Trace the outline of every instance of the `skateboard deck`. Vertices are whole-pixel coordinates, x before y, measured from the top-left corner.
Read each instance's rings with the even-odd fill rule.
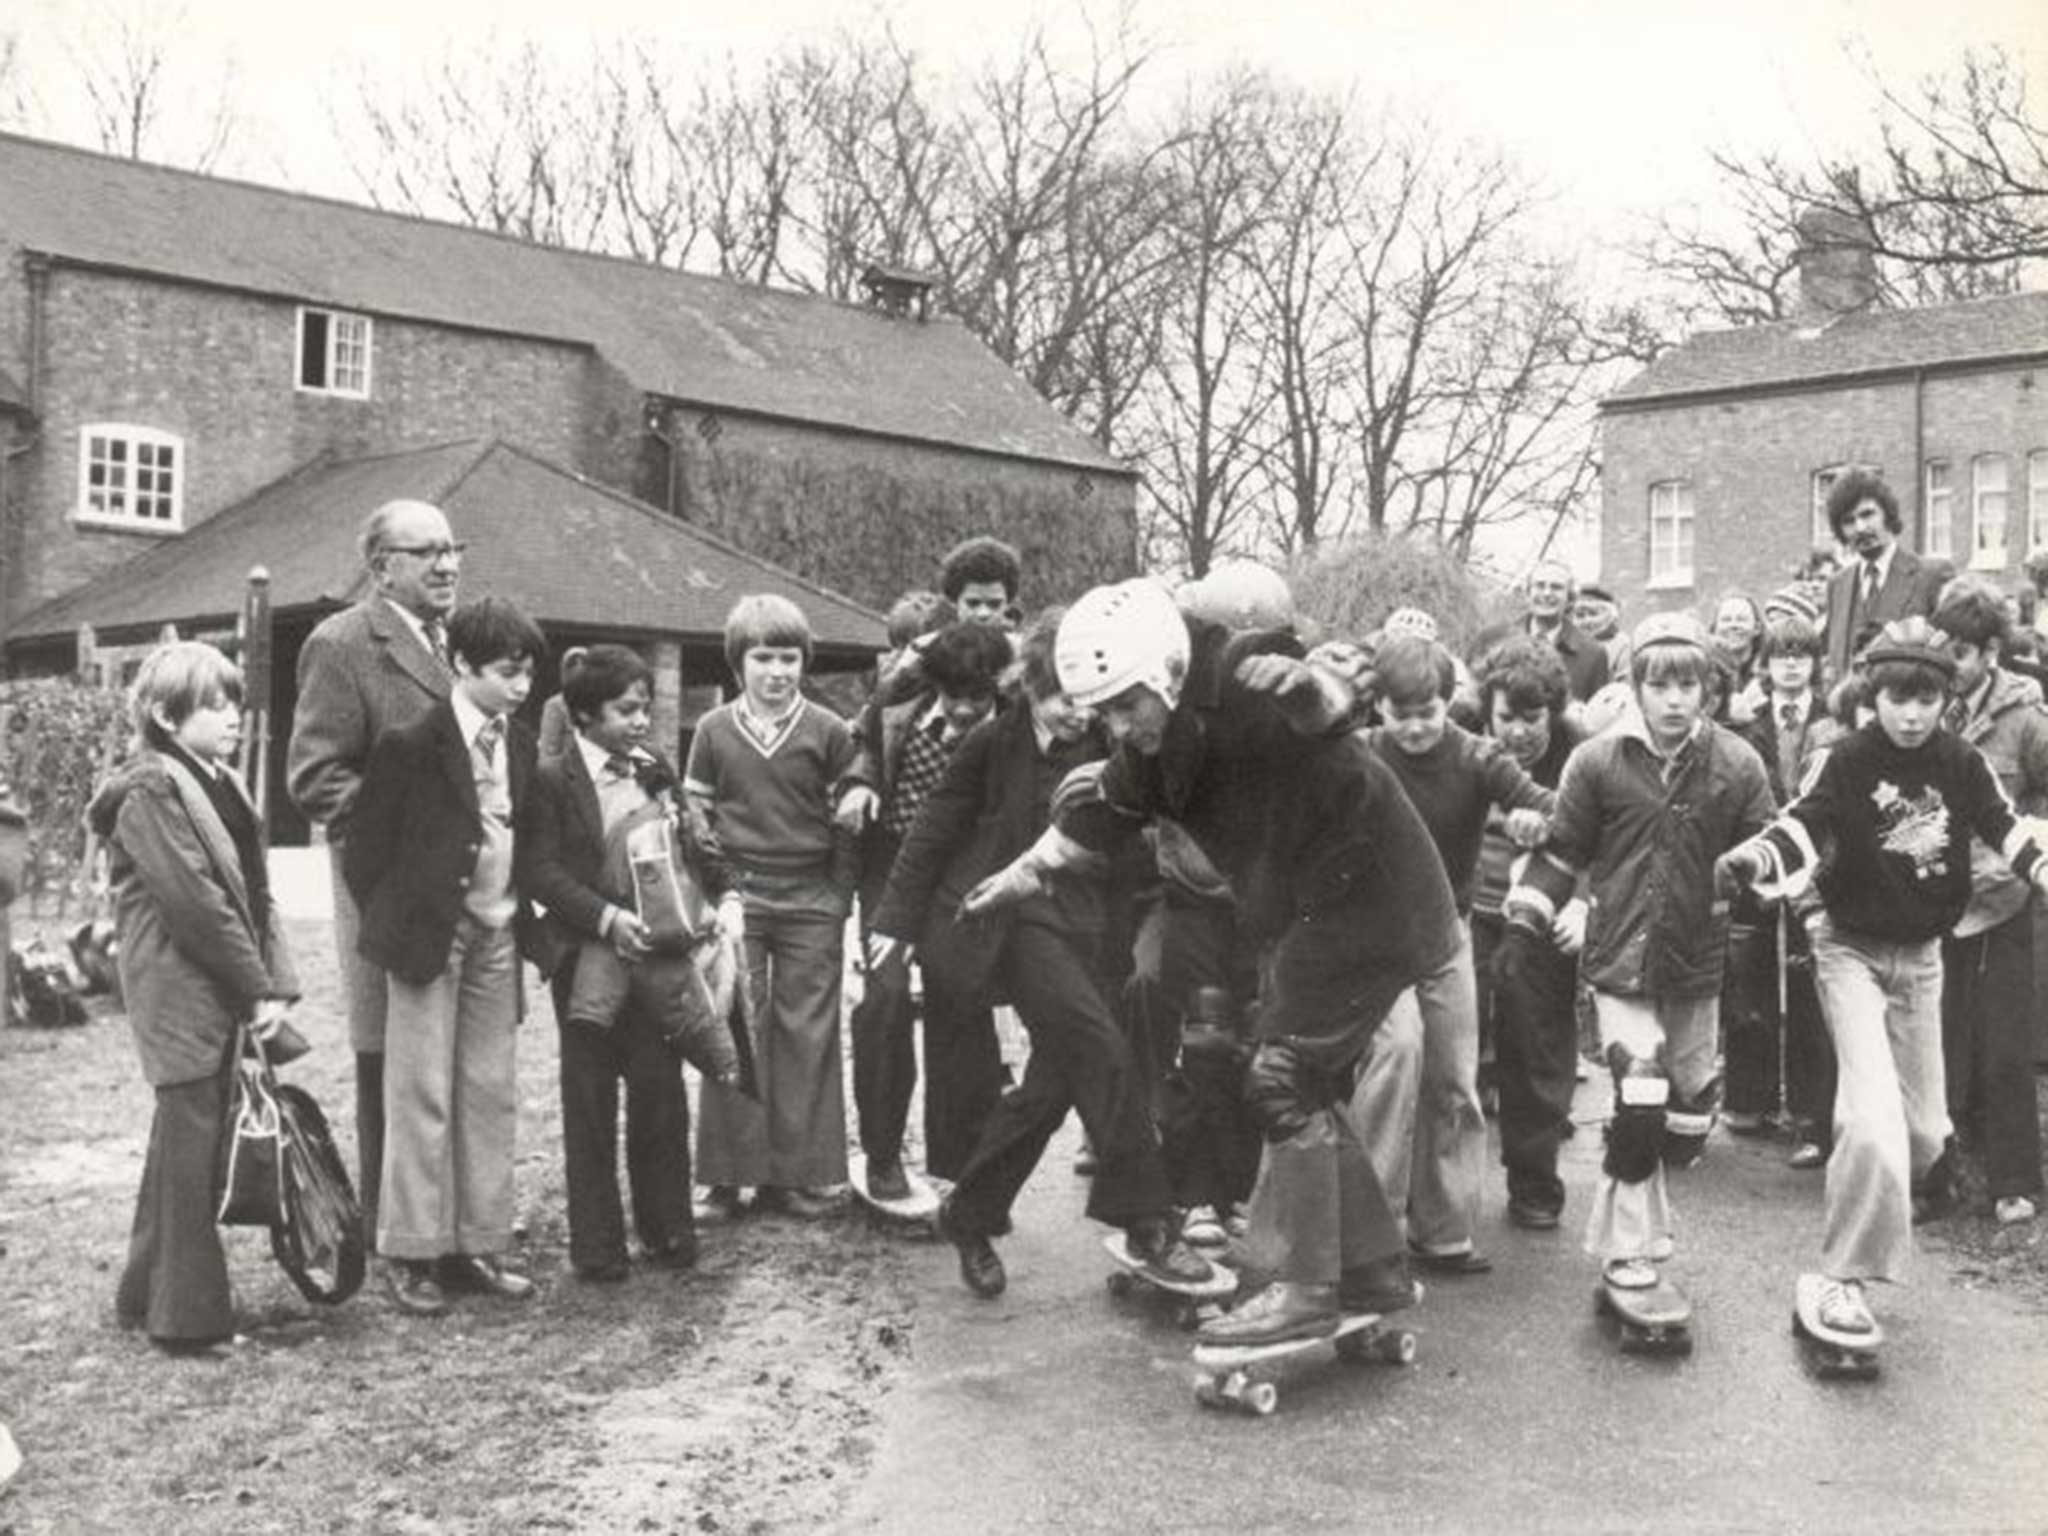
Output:
[[[1274,1412],[1278,1404],[1278,1385],[1264,1372],[1254,1375],[1254,1370],[1331,1345],[1336,1359],[1404,1365],[1412,1364],[1416,1355],[1415,1334],[1403,1328],[1388,1326],[1379,1314],[1357,1313],[1343,1315],[1331,1331],[1296,1339],[1253,1345],[1197,1344],[1192,1357],[1198,1372],[1194,1388],[1196,1400],[1204,1406],[1233,1408],[1263,1417]]]
[[[858,1201],[872,1212],[904,1223],[931,1223],[936,1217],[941,1202],[938,1193],[917,1172],[905,1170],[911,1190],[909,1196],[901,1199],[881,1199],[871,1193],[868,1182],[868,1167],[865,1155],[851,1154],[848,1165],[850,1187]]]
[[[1691,1305],[1679,1290],[1661,1278],[1651,1287],[1635,1288],[1610,1285],[1603,1278],[1594,1289],[1595,1308],[1618,1323],[1622,1350],[1629,1353],[1691,1354]]]
[[[1880,1369],[1878,1350],[1884,1338],[1881,1328],[1864,1335],[1846,1335],[1826,1328],[1819,1318],[1819,1292],[1822,1276],[1802,1273],[1797,1283],[1791,1326],[1815,1369],[1822,1375],[1868,1379],[1876,1376]]]

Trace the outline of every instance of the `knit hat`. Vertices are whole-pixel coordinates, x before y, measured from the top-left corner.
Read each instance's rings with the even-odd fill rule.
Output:
[[[1389,637],[1406,635],[1432,642],[1439,639],[1439,627],[1435,618],[1419,608],[1404,605],[1389,614],[1383,625],[1383,634]]]
[[[1822,608],[1809,593],[1796,585],[1789,585],[1772,594],[1762,605],[1765,620],[1796,617],[1818,627],[1822,617]]]
[[[1863,653],[1860,661],[1867,667],[1887,662],[1904,662],[1927,666],[1940,672],[1944,678],[1953,679],[1957,665],[1947,649],[1946,637],[1923,616],[1915,615],[1887,623]]]

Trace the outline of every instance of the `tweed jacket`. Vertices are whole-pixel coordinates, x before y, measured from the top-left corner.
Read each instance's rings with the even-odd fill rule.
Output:
[[[201,1080],[220,1070],[235,1028],[266,998],[296,998],[299,989],[274,902],[254,913],[231,835],[192,770],[165,754],[147,751],[115,772],[98,790],[88,812],[89,824],[106,842],[119,942],[118,963],[128,1017],[146,1079],[157,1088]]]
[[[1880,624],[1915,615],[1931,617],[1937,605],[1940,591],[1951,571],[1943,564],[1925,562],[1902,545],[1895,548],[1886,577],[1868,607],[1860,605],[1857,592],[1862,572],[1861,561],[1853,558],[1829,580],[1826,622],[1826,661],[1828,682],[1838,682],[1847,675],[1856,635],[1871,624]]]
[[[323,621],[309,636],[299,658],[297,700],[287,758],[287,790],[294,805],[313,822],[327,827],[331,840],[343,839],[372,747],[384,732],[415,722],[449,694],[452,676],[385,597],[373,596]]]

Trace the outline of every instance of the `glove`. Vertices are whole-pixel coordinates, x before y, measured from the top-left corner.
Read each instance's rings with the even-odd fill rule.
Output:
[[[865,830],[878,814],[880,803],[876,792],[868,786],[856,784],[848,787],[839,799],[834,815],[836,824],[847,832],[857,834]]]
[[[1714,886],[1716,898],[1727,900],[1751,884],[1764,873],[1764,862],[1760,851],[1745,844],[1725,851],[1716,861],[1714,871]]]
[[[983,916],[1041,894],[1045,887],[1037,868],[1027,859],[1018,859],[980,882],[967,893],[960,906],[960,917],[967,918]]]

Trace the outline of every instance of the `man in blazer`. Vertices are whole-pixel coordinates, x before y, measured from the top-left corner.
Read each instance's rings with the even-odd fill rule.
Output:
[[[358,955],[358,912],[341,873],[342,851],[370,749],[381,732],[419,720],[450,692],[443,626],[456,601],[462,551],[440,509],[421,501],[397,500],[374,509],[365,522],[358,541],[372,589],[363,600],[319,624],[302,649],[287,767],[287,789],[295,806],[326,833],[331,855],[337,953],[348,998],[351,1043],[356,1054],[356,1117],[360,1188],[368,1239],[375,1240],[383,1140],[383,1062],[386,991],[383,971]]]
[[[1576,579],[1570,568],[1558,560],[1544,559],[1533,568],[1525,582],[1529,610],[1525,628],[1533,636],[1550,640],[1564,663],[1572,698],[1582,704],[1610,680],[1609,652],[1605,644],[1580,630],[1573,621],[1572,610],[1577,594]]]
[[[1899,543],[1904,523],[1896,496],[1883,480],[1866,470],[1849,470],[1831,488],[1827,504],[1828,521],[1836,537],[1855,556],[1829,581],[1826,629],[1827,682],[1831,685],[1846,676],[1855,654],[1857,638],[1892,621],[1914,615],[1931,616],[1950,571],[1945,562],[1924,562]]]

